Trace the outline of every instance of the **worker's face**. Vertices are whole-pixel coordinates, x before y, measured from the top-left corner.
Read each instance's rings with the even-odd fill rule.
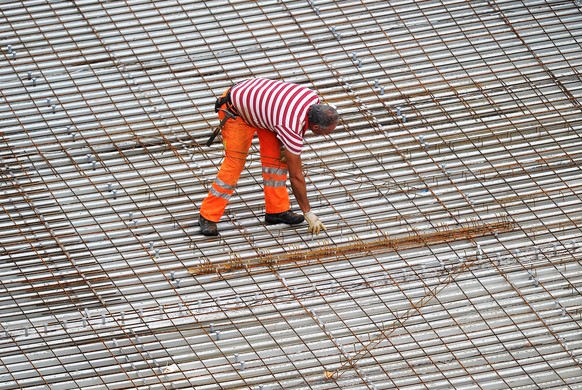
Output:
[[[332,123],[331,125],[325,128],[318,125],[314,125],[310,126],[310,128],[313,132],[314,133],[318,135],[328,135],[333,132],[337,124],[338,123]]]

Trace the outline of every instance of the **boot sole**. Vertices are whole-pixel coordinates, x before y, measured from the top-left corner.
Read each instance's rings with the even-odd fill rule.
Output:
[[[199,219],[200,233],[205,236],[211,237],[212,236],[217,236],[219,235],[218,230],[216,226],[216,224],[212,225],[212,229],[210,230],[204,229],[203,225],[207,225],[204,227],[208,228],[211,226],[208,226],[210,223]]]

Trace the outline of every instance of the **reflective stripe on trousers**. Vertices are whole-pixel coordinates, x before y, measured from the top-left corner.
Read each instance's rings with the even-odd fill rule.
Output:
[[[234,186],[225,183],[221,180],[217,178],[214,182],[210,190],[210,193],[217,197],[220,197],[228,201],[230,198],[235,188]]]

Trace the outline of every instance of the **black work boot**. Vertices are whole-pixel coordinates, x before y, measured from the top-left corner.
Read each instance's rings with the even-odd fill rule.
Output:
[[[304,220],[304,216],[300,214],[294,213],[289,210],[281,213],[269,214],[265,214],[265,222],[270,225],[273,224],[283,223],[291,225],[302,223]]]
[[[199,218],[199,223],[201,234],[205,235],[206,236],[217,236],[218,234],[217,224],[215,222],[211,221],[208,220],[201,216]]]

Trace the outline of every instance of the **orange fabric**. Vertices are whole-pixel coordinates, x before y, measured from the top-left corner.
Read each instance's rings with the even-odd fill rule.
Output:
[[[282,143],[273,132],[265,129],[257,129],[257,133],[259,140],[260,148],[261,162],[263,169],[262,175],[265,198],[265,203],[266,213],[271,214],[284,212],[290,209],[290,203],[289,196],[286,185],[287,177],[287,165],[282,160]]]
[[[281,159],[281,143],[273,132],[248,125],[240,116],[235,119],[228,119],[222,130],[222,134],[225,156],[212,187],[200,208],[200,215],[210,221],[218,222],[222,215],[234,190],[245,164],[247,155],[255,133],[257,133],[259,139],[261,160],[266,213],[277,213],[286,211],[290,209],[290,201],[286,185],[287,175],[287,166]],[[219,111],[219,119],[223,118],[225,114]]]

